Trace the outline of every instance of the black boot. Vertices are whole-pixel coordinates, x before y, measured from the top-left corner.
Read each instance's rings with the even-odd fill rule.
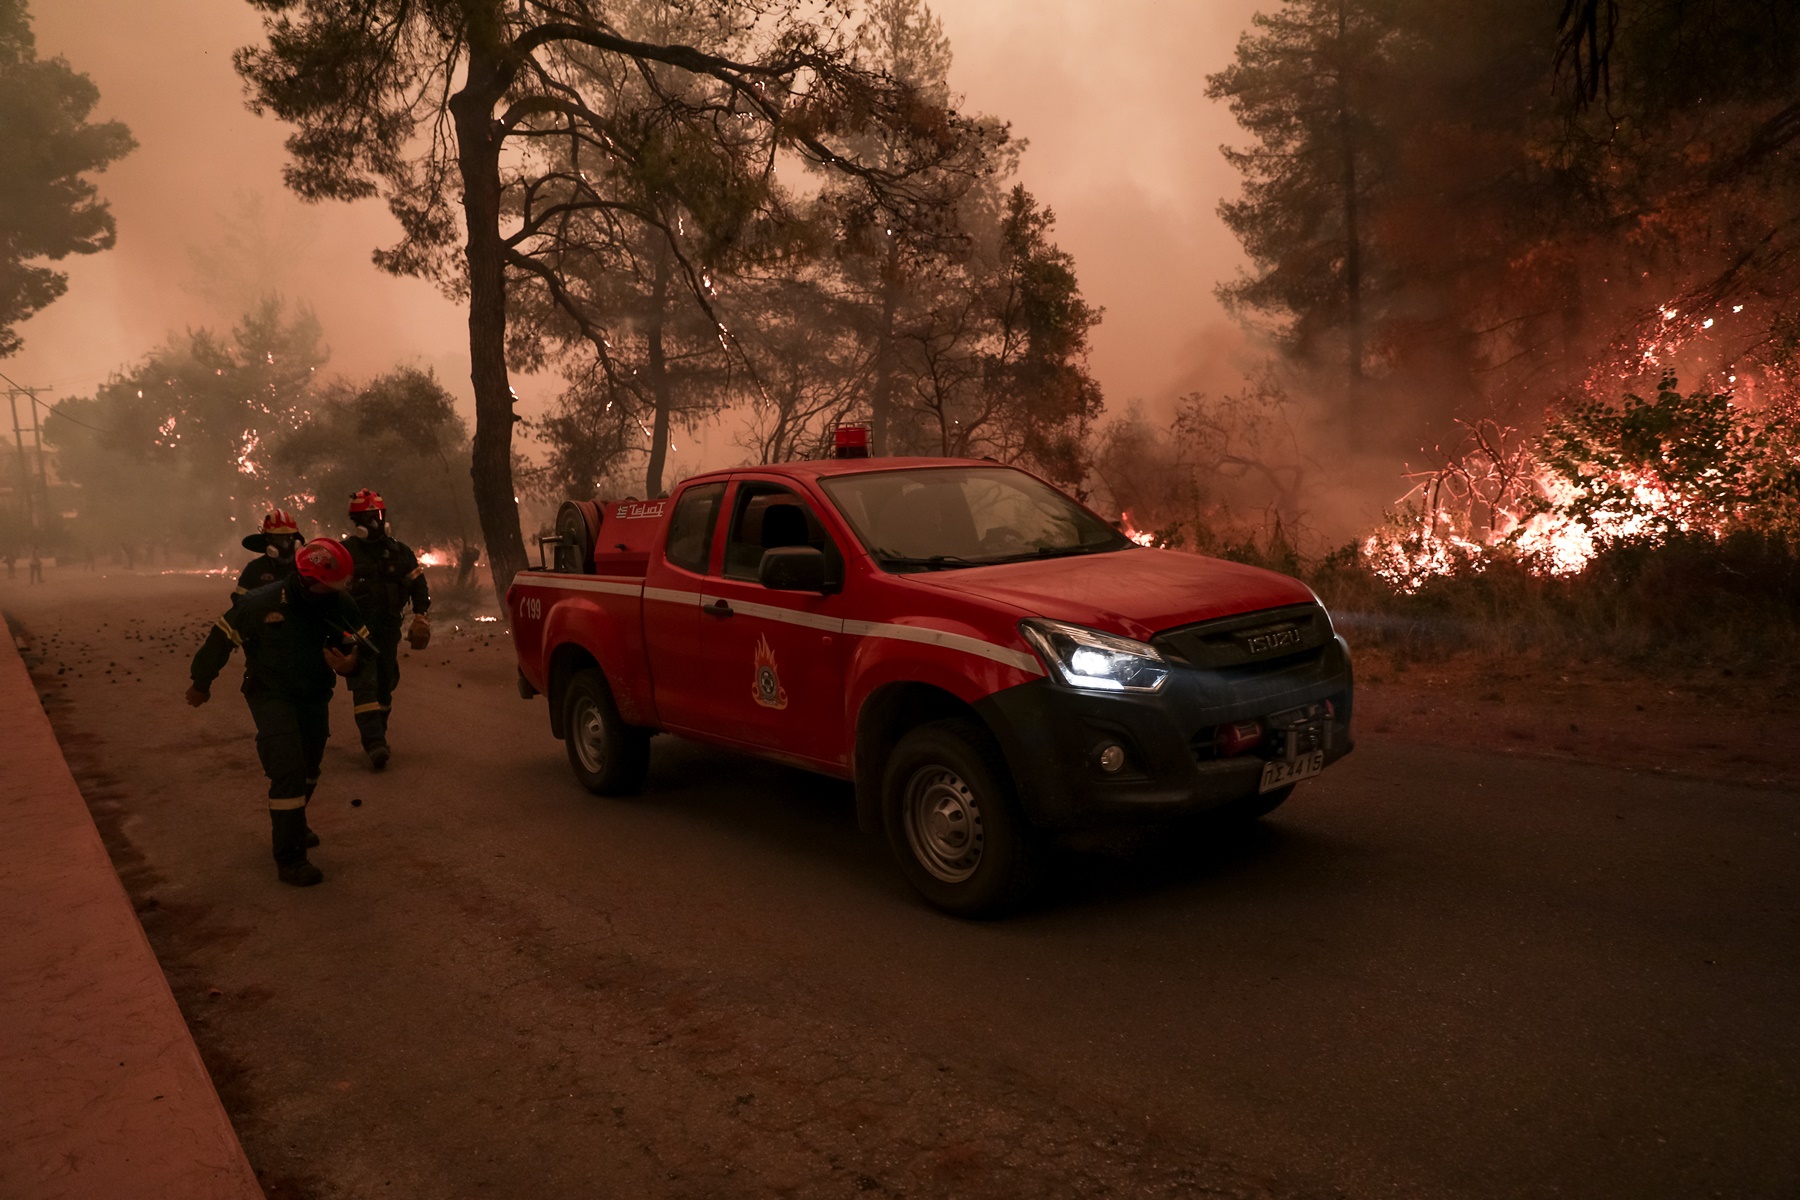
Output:
[[[295,886],[312,886],[322,881],[323,873],[306,859],[306,829],[304,808],[271,809],[272,846],[280,881]]]
[[[389,716],[388,709],[371,706],[367,710],[358,712],[355,717],[363,748],[368,756],[373,770],[379,771],[385,768],[392,752],[386,741],[386,732]]]

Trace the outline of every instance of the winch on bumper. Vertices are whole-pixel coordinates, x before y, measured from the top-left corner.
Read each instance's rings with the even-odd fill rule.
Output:
[[[1063,829],[1157,818],[1210,809],[1286,785],[1297,773],[1307,778],[1352,750],[1353,681],[1349,649],[1318,605],[1239,616],[1168,631],[1152,640],[1171,669],[1160,689],[1150,693],[1089,691],[1045,679],[995,693],[976,707],[1002,746],[1028,816],[1042,827]]]

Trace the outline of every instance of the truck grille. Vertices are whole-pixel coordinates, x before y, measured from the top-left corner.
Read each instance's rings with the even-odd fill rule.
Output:
[[[1164,656],[1197,668],[1258,671],[1265,666],[1292,666],[1300,655],[1316,654],[1333,636],[1329,618],[1320,604],[1310,603],[1209,620],[1165,631],[1152,638],[1152,643]]]

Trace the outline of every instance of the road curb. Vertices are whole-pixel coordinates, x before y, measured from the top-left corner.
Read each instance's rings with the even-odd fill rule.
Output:
[[[90,1200],[101,1197],[182,1197],[188,1200],[250,1200],[264,1195],[212,1084],[196,1046],[64,758],[11,636],[0,651],[0,1080],[0,1194],[12,1200]]]

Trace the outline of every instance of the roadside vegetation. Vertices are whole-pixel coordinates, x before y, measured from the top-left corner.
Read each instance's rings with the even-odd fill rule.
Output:
[[[1456,652],[1609,661],[1660,671],[1718,663],[1765,673],[1791,671],[1800,659],[1800,422],[1791,399],[1752,408],[1710,388],[1684,393],[1673,375],[1664,375],[1655,396],[1578,403],[1553,417],[1540,437],[1524,440],[1501,428],[1471,429],[1457,455],[1422,476],[1380,529],[1338,548],[1305,550],[1321,540],[1267,512],[1254,521],[1224,502],[1196,504],[1201,492],[1191,486],[1170,507],[1192,514],[1136,536],[1149,544],[1184,546],[1306,578],[1364,647],[1380,648],[1402,658],[1437,658]]]

